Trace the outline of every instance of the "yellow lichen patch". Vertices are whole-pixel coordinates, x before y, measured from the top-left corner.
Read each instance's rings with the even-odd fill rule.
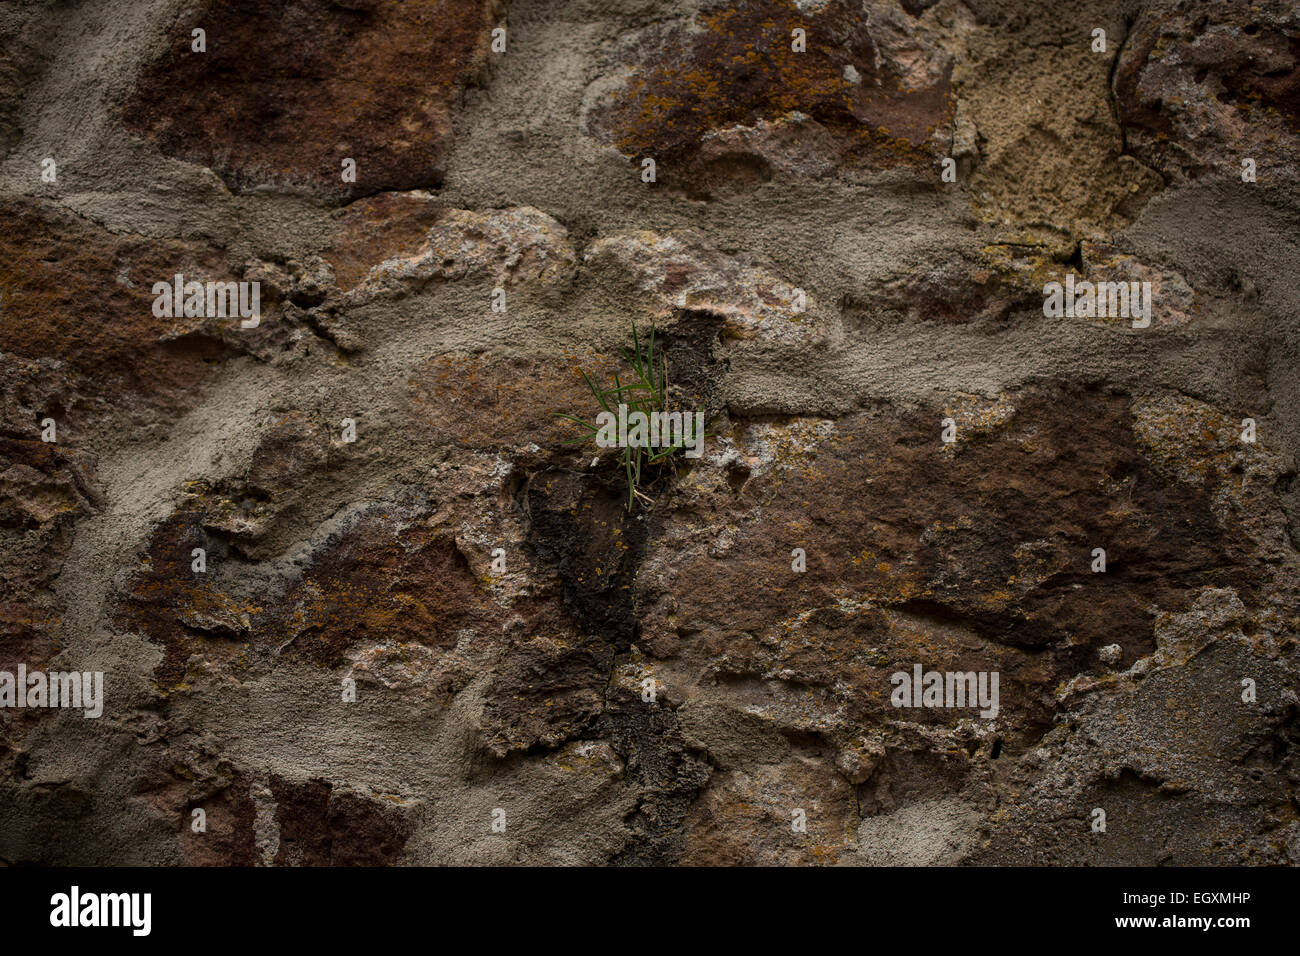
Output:
[[[956,426],[955,442],[945,444],[945,450],[951,450],[978,437],[1005,433],[1015,415],[1015,406],[1004,391],[995,401],[980,396],[970,395],[961,396],[944,405],[944,417],[953,419]]]

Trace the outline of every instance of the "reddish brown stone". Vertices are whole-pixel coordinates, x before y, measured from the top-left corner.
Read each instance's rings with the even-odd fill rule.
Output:
[[[498,756],[539,745],[556,746],[578,733],[600,714],[612,653],[604,641],[586,647],[555,596],[524,597],[503,608],[474,575],[451,536],[427,525],[428,508],[397,504],[373,507],[315,552],[301,577],[279,590],[240,597],[240,587],[215,583],[239,579],[237,574],[194,574],[189,565],[192,547],[206,546],[210,562],[242,562],[205,531],[204,498],[196,497],[156,528],[144,566],[131,580],[115,611],[115,625],[141,632],[164,649],[154,677],[165,689],[181,687],[189,674],[191,655],[199,655],[206,664],[237,674],[284,659],[309,661],[326,669],[348,664],[352,654],[380,649],[427,648],[446,658],[466,639],[480,670],[490,667],[496,672],[487,692],[481,731],[484,747]],[[454,691],[464,684],[453,663],[433,669],[428,686]]]
[[[210,362],[228,353],[226,347],[206,336],[185,336],[169,341],[178,320],[153,315],[152,285],[182,272],[188,280],[229,279],[224,258],[215,250],[182,243],[116,235],[44,202],[13,199],[0,206],[6,226],[0,243],[0,390],[29,407],[32,417],[25,434],[38,438],[40,417],[55,418],[60,442],[79,437],[88,422],[111,414],[118,425],[184,409]],[[40,363],[52,359],[61,363],[53,368]]]
[[[1002,718],[1013,725],[1038,724],[1051,714],[1042,697],[1058,681],[1096,667],[1097,648],[1117,642],[1127,664],[1153,649],[1152,609],[1184,607],[1206,585],[1233,587],[1248,601],[1270,576],[1255,543],[1238,525],[1223,523],[1213,507],[1212,488],[1174,482],[1154,469],[1133,431],[1129,402],[1124,396],[1046,390],[1015,395],[1015,410],[959,421],[959,445],[940,443],[941,408],[861,414],[841,419],[825,438],[784,456],[788,465],[728,483],[719,476],[693,510],[672,516],[652,539],[638,579],[641,648],[725,675],[779,676],[802,686],[853,688],[837,702],[850,713],[888,715],[889,674],[921,662],[927,669],[972,670],[1005,669]],[[731,528],[710,524],[708,502],[748,515]],[[1092,548],[1107,550],[1107,573],[1091,572]],[[807,550],[807,573],[791,571],[791,550]]]
[[[380,195],[356,201],[337,213],[337,232],[334,242],[324,255],[335,271],[335,282],[339,290],[345,292],[357,285],[373,267],[392,256],[411,252],[425,242],[428,231],[437,221],[442,211],[441,206],[422,193]]]
[[[508,608],[498,605],[446,530],[431,525],[429,505],[405,502],[371,506],[316,548],[301,575],[268,592],[263,581],[248,581],[246,594],[239,582],[239,570],[251,567],[243,557],[230,551],[224,525],[229,519],[231,497],[195,487],[186,503],[156,527],[141,565],[118,602],[114,615],[117,626],[142,632],[165,650],[154,677],[164,686],[173,687],[184,681],[188,659],[194,652],[239,670],[284,657],[332,668],[347,663],[351,649],[377,644],[414,645],[445,651],[455,647],[465,630],[500,642],[506,621],[516,614],[529,635],[571,634],[571,627],[553,599],[521,599]],[[203,546],[211,566],[233,565],[225,576],[191,571],[191,552]],[[243,659],[244,646],[254,655],[251,661]]]
[[[825,761],[814,758],[803,758],[776,765],[758,767],[751,772],[734,771],[714,776],[686,822],[686,851],[681,862],[686,865],[743,866],[766,865],[833,865],[852,841],[857,817],[853,790]]]
[[[457,551],[454,539],[418,525],[405,527],[401,516],[379,512],[365,516],[337,544],[319,553],[308,572],[286,593],[283,606],[267,614],[280,625],[273,632],[295,636],[285,654],[336,667],[347,648],[359,642],[385,640],[447,648],[455,645],[460,628],[484,627],[494,615],[486,596],[477,585],[464,557]]]
[[[174,830],[177,836],[181,856],[188,866],[254,866],[260,861],[255,830],[257,808],[252,796],[252,782],[249,776],[226,760],[203,749],[189,750],[179,744],[169,744],[152,752],[144,772],[135,786],[135,796],[149,806],[158,817],[157,825]],[[194,811],[202,809],[204,829],[196,832]]]
[[[154,141],[164,153],[210,166],[235,190],[266,184],[306,190],[340,201],[383,191],[440,185],[451,134],[451,115],[466,86],[477,79],[485,67],[491,30],[500,15],[498,0],[272,0],[211,0],[201,11],[186,11],[170,29],[168,50],[142,73],[124,114],[126,126]],[[206,29],[207,53],[191,52],[191,30]],[[346,157],[356,160],[356,183],[342,182],[342,162]]]
[[[199,547],[207,548],[209,543],[201,528],[202,514],[192,505],[178,511],[156,528],[144,558],[144,565],[130,581],[115,610],[113,619],[116,626],[143,633],[163,648],[164,657],[155,669],[155,678],[165,687],[175,686],[184,680],[188,658],[199,646],[197,634],[184,625],[185,619],[197,624],[214,606],[230,599],[213,590],[206,575],[191,571],[192,549]]]
[[[489,356],[450,356],[439,356],[420,369],[409,385],[417,415],[440,437],[465,447],[504,449],[534,443],[555,451],[563,450],[566,442],[586,435],[577,424],[556,417],[558,412],[593,422],[599,407],[580,375],[582,369],[600,386],[618,366],[610,357],[599,355],[573,356],[570,363],[494,359]]]
[[[60,609],[51,589],[70,547],[75,520],[91,511],[100,500],[89,465],[75,452],[53,443],[22,441],[0,437],[0,568],[0,669],[11,668],[20,662],[34,668],[53,657],[63,644]]]
[[[320,550],[303,576],[281,593],[243,598],[221,589],[214,576],[191,571],[191,549],[203,546],[214,564],[225,551],[219,539],[206,532],[201,500],[195,499],[156,528],[142,569],[133,577],[115,615],[117,625],[141,631],[164,648],[165,655],[154,674],[164,686],[174,686],[184,680],[186,663],[192,653],[218,654],[214,641],[231,640],[251,644],[257,653],[277,653],[331,667],[344,663],[346,649],[364,641],[389,640],[445,647],[455,644],[457,628],[484,624],[491,612],[453,541],[419,525],[401,528],[405,517],[378,509],[364,516],[338,539]]]
[[[275,819],[279,828],[279,847],[274,859],[275,865],[308,866],[376,866],[396,864],[410,834],[410,825],[397,803],[336,788],[328,781],[317,779],[299,782],[273,776],[269,787],[276,802]]]
[[[721,178],[769,179],[774,165],[819,174],[844,162],[887,166],[929,162],[935,132],[951,123],[954,109],[949,94],[950,60],[938,50],[929,51],[932,61],[926,64],[927,85],[913,89],[900,77],[879,66],[877,46],[860,11],[851,4],[834,0],[812,12],[802,12],[792,0],[762,0],[703,14],[690,26],[676,26],[647,43],[628,83],[588,119],[591,130],[630,157],[654,157],[662,177],[678,176],[683,168],[694,166],[690,180]],[[725,134],[730,144],[719,150],[706,149],[708,136],[735,126],[755,129],[753,133]],[[796,27],[806,30],[807,52],[792,51],[792,32]],[[810,155],[800,141],[821,142]]]

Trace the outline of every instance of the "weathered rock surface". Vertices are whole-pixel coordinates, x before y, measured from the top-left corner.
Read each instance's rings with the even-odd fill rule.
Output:
[[[185,11],[169,29],[167,51],[141,74],[135,94],[123,112],[125,125],[156,142],[164,153],[214,168],[233,189],[267,187],[307,190],[340,200],[391,190],[440,185],[443,177],[454,108],[467,85],[480,80],[486,67],[490,31],[499,15],[497,0],[277,0],[267,3],[242,0],[210,0],[203,6]],[[355,181],[343,179],[343,161],[355,161]],[[205,30],[203,52],[195,51],[195,29]]]
[[[791,0],[766,0],[708,11],[687,24],[650,28],[634,42],[635,53],[625,64],[626,84],[608,94],[588,118],[588,129],[629,157],[655,159],[670,179],[699,194],[717,182],[766,180],[779,173],[820,177],[845,164],[870,164],[876,168],[904,164],[927,165],[952,118],[950,94],[951,57],[909,23],[902,11],[877,4],[871,15],[844,1],[802,5]]]
[[[1300,124],[1300,15],[1292,3],[1276,2],[1243,7],[1228,3],[1151,5],[1135,24],[1115,71],[1116,102],[1129,144],[1134,153],[1171,180],[1184,181],[1210,174],[1240,177],[1243,160],[1249,158],[1267,170],[1266,175],[1294,182],[1297,176],[1295,156]]]
[[[208,0],[196,5],[8,4],[0,16],[0,670],[102,671],[104,713],[0,706],[0,863],[222,865],[524,864],[703,865],[1297,864],[1300,483],[1300,256],[1295,243],[1296,15],[1286,4],[787,0],[674,4],[436,0]],[[631,509],[619,449],[601,448],[565,415],[591,422],[599,408],[586,383],[626,382],[632,326],[654,336],[672,408],[706,415],[701,455],[648,466]],[[153,286],[180,274],[195,281],[258,283],[261,318],[155,312]],[[1045,285],[1149,282],[1151,324],[1116,315],[1045,315]],[[900,707],[895,676],[915,670],[998,677],[997,700]]]

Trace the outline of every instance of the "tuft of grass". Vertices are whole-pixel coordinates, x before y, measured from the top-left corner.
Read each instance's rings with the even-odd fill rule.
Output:
[[[603,411],[618,417],[618,404],[626,405],[629,418],[635,412],[649,413],[667,411],[667,365],[665,356],[655,354],[655,328],[652,322],[648,341],[643,351],[634,322],[632,328],[633,348],[622,350],[622,355],[631,368],[632,376],[626,385],[617,371],[613,376],[613,388],[599,389],[583,369],[579,370],[587,386]],[[625,474],[628,491],[627,509],[631,511],[637,500],[650,507],[654,501],[641,490],[644,466],[647,472],[660,464],[685,447],[682,442],[670,446],[655,448],[623,446],[618,457]],[[594,439],[601,429],[598,425],[572,415],[554,412],[556,417],[571,421],[586,430],[586,434],[565,443],[578,444]]]

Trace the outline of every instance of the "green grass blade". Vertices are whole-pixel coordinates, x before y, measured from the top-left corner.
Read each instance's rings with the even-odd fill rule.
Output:
[[[585,371],[580,369],[580,373],[586,382],[594,397],[596,397],[602,408],[606,411],[613,413],[605,401],[601,393],[587,375]]]

